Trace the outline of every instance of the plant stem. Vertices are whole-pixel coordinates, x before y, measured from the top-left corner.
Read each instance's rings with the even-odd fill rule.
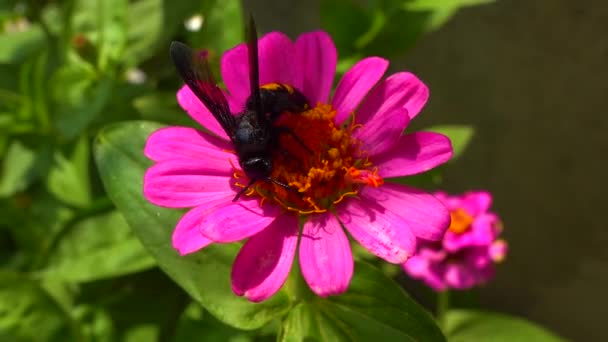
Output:
[[[436,316],[437,321],[440,328],[445,332],[446,330],[446,325],[447,315],[449,308],[450,303],[449,302],[450,298],[449,297],[449,290],[445,290],[443,291],[437,292]]]

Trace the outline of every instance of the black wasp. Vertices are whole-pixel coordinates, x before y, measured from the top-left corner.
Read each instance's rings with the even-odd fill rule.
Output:
[[[289,128],[275,125],[276,120],[282,112],[300,113],[309,107],[308,101],[298,90],[288,85],[275,83],[259,88],[259,73],[257,33],[253,19],[249,19],[247,34],[250,94],[243,112],[237,115],[231,114],[226,98],[214,80],[209,68],[206,56],[195,52],[185,44],[173,41],[170,47],[170,54],[178,72],[190,89],[202,102],[220,124],[231,140],[238,156],[240,166],[250,180],[246,187],[236,194],[234,201],[256,182],[261,180],[276,184],[288,190],[293,191],[288,185],[270,177],[273,168],[272,155],[279,147],[279,135],[284,134],[289,134],[305,148],[310,151],[296,135]]]

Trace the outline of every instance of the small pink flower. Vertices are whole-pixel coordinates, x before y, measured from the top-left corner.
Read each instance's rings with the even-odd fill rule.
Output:
[[[418,253],[407,261],[403,266],[405,270],[411,277],[422,280],[429,286],[437,291],[449,289],[467,289],[486,282],[493,278],[495,271],[495,264],[503,260],[507,252],[507,245],[505,241],[498,239],[502,229],[501,222],[495,214],[489,211],[491,203],[491,197],[489,193],[480,191],[466,193],[461,196],[450,196],[441,192],[434,195],[449,208],[451,216],[451,224],[442,241],[426,241],[420,244]]]
[[[407,186],[383,182],[387,179],[421,173],[445,162],[453,155],[449,138],[436,133],[424,132],[401,135],[409,122],[420,112],[428,97],[428,88],[413,74],[401,71],[381,81],[389,62],[379,57],[364,58],[346,73],[330,98],[336,67],[337,53],[331,38],[324,32],[313,32],[301,35],[294,43],[282,33],[272,32],[259,39],[260,86],[278,82],[292,86],[302,92],[313,107],[301,114],[284,113],[280,124],[290,127],[311,151],[306,151],[289,137],[282,137],[281,148],[288,152],[273,155],[273,178],[298,190],[299,196],[261,180],[235,202],[231,201],[248,180],[242,171],[226,133],[186,85],[177,94],[178,101],[193,119],[215,135],[189,128],[171,127],[158,130],[148,138],[145,155],[157,163],[145,173],[144,196],[155,205],[174,208],[191,208],[178,223],[173,235],[173,246],[182,254],[192,253],[212,243],[226,243],[247,239],[233,264],[232,287],[234,292],[253,301],[263,301],[278,291],[286,280],[297,250],[303,276],[313,292],[321,296],[340,294],[348,288],[354,266],[349,240],[343,228],[357,241],[376,255],[392,263],[402,264],[415,252],[417,239],[439,240],[449,225],[449,214],[444,205],[430,194]],[[243,110],[249,94],[247,47],[242,44],[224,53],[221,63],[221,73],[231,111],[236,114]]]

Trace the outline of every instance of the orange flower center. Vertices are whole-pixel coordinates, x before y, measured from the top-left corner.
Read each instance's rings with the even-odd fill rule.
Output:
[[[301,214],[305,214],[325,212],[348,196],[356,196],[361,185],[370,185],[376,187],[383,184],[383,180],[367,157],[365,152],[360,150],[361,143],[351,135],[358,126],[351,124],[341,127],[333,123],[336,112],[330,104],[320,104],[315,107],[298,114],[286,113],[282,114],[275,124],[294,133],[280,135],[280,146],[273,156],[273,171],[270,178],[289,186],[292,191],[278,185],[262,181],[258,182],[244,195],[261,197],[279,204],[286,209]],[[237,180],[236,185],[242,187],[247,184],[244,173],[238,171],[233,175]]]
[[[473,217],[464,210],[460,208],[450,212],[451,220],[450,227],[449,225],[449,230],[455,233],[460,234],[466,232],[470,227],[473,221]]]

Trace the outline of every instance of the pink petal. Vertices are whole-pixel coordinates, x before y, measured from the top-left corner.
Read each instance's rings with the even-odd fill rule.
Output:
[[[490,193],[486,191],[476,191],[472,192],[469,192],[464,195],[462,199],[462,208],[468,213],[473,216],[480,215],[488,211],[491,205],[492,201],[492,197]]]
[[[200,224],[202,216],[218,207],[232,200],[232,196],[229,196],[209,201],[187,212],[179,221],[172,235],[172,243],[174,248],[178,250],[181,255],[185,255],[200,250],[213,242],[213,241],[203,236],[200,231]]]
[[[448,211],[441,202],[431,195],[423,191],[408,186],[386,183],[378,188],[366,187],[361,191],[361,198],[365,198],[372,202],[376,202],[381,206],[401,217],[416,237],[428,240],[438,240],[442,238],[450,222],[450,216]]]
[[[268,298],[278,291],[286,280],[292,265],[298,241],[298,219],[292,215],[280,215],[265,229],[250,238],[241,249],[235,260],[232,271],[232,289],[237,295],[245,297],[254,302],[259,302]]]
[[[401,136],[402,133],[409,122],[409,118],[406,111],[403,107],[394,105],[384,106],[376,109],[376,114],[373,119],[356,131],[354,137],[362,142],[362,149],[372,156],[382,153],[394,146]]]
[[[378,167],[380,176],[386,178],[406,176],[417,174],[430,170],[448,161],[453,156],[453,151],[450,140],[445,136],[437,133],[427,132],[416,132],[418,133],[408,134],[400,137],[398,141],[388,150],[383,153],[373,157],[374,164]]]
[[[194,94],[186,84],[177,92],[177,100],[180,105],[192,118],[202,126],[224,140],[229,140],[229,139],[226,133],[212,114]],[[231,96],[226,96],[232,113],[236,113],[242,110],[239,106],[239,104],[234,101]]]
[[[475,270],[467,267],[461,264],[455,263],[447,264],[444,277],[446,283],[448,287],[456,289],[466,289],[470,288],[474,286],[478,283],[476,275],[474,273]]]
[[[295,66],[295,47],[292,41],[284,34],[280,32],[272,32],[267,34],[259,41],[260,79],[260,84],[263,85],[274,82],[283,83],[295,86],[298,85]]]
[[[495,262],[502,262],[506,256],[506,255],[508,251],[508,245],[506,241],[502,240],[496,240],[489,248],[488,253],[491,259]]]
[[[203,163],[199,160],[177,159],[159,162],[147,170],[144,176],[143,192],[145,197],[151,202],[159,206],[174,208],[185,208],[197,206],[214,199],[223,198],[231,194],[233,198],[236,193],[230,182],[232,178],[231,171],[224,165],[216,165]]]
[[[349,201],[347,205],[343,205],[338,208],[337,215],[345,227],[355,239],[372,253],[385,260],[391,263],[400,264],[405,262],[416,250],[416,238],[402,218],[392,212],[387,210],[376,202],[367,200],[362,197],[361,201],[354,199]]]
[[[240,44],[224,53],[220,62],[222,79],[228,91],[235,101],[244,105],[250,94],[249,80],[247,48],[246,44]]]
[[[311,216],[304,225],[299,250],[299,257],[303,276],[313,292],[322,297],[340,294],[347,290],[353,272],[354,264],[349,242],[338,221],[332,214]]]
[[[364,100],[357,112],[355,116],[355,122],[365,126],[368,122],[375,119],[379,111],[395,108],[405,108],[404,112],[407,116],[407,105],[411,99],[411,95],[408,91],[411,81],[413,75],[405,72],[400,72],[392,75],[377,85]]]
[[[412,278],[421,280],[435,291],[441,291],[446,289],[447,287],[443,280],[443,267],[431,261],[422,255],[413,255],[403,266],[404,271]]]
[[[410,119],[414,119],[425,105],[429,96],[429,90],[427,86],[413,74],[406,72],[402,73],[399,73],[402,85],[401,92],[405,94],[404,97],[405,103],[404,105],[408,112]]]
[[[237,202],[230,202],[224,206],[216,209],[212,212],[202,218],[200,226],[202,235],[214,241],[225,243],[238,241],[256,234],[264,229],[275,220],[279,213],[278,207],[273,205],[267,204],[260,208],[260,202],[257,198],[251,199],[241,197]]]
[[[144,154],[150,159],[156,161],[163,161],[171,159],[194,159],[208,163],[212,163],[219,167],[223,166],[230,167],[230,164],[226,161],[233,160],[238,166],[238,161],[233,153],[224,152],[227,150],[233,149],[232,145],[227,143],[223,140],[192,128],[182,127],[168,127],[157,130],[148,137],[144,151]]]
[[[260,81],[260,85],[276,82],[285,83],[295,86],[300,83],[295,71],[294,63],[295,59],[295,46],[286,35],[278,32],[272,32],[265,35],[260,39],[258,48]],[[234,98],[234,101],[241,104],[245,103],[250,94],[249,79],[249,69],[247,53],[247,48],[245,44],[241,44],[223,54],[221,65],[221,71],[223,80],[230,93]]]
[[[378,57],[371,57],[361,60],[356,64],[343,76],[338,85],[332,100],[332,106],[336,109],[337,113],[335,121],[340,124],[353,113],[363,99],[383,75],[388,66],[388,61]]]
[[[337,51],[330,36],[325,32],[319,31],[304,34],[298,37],[295,44],[297,60],[298,71],[303,77],[301,85],[299,89],[309,101],[313,107],[318,103],[327,103],[331,90],[336,69],[337,57]]]

